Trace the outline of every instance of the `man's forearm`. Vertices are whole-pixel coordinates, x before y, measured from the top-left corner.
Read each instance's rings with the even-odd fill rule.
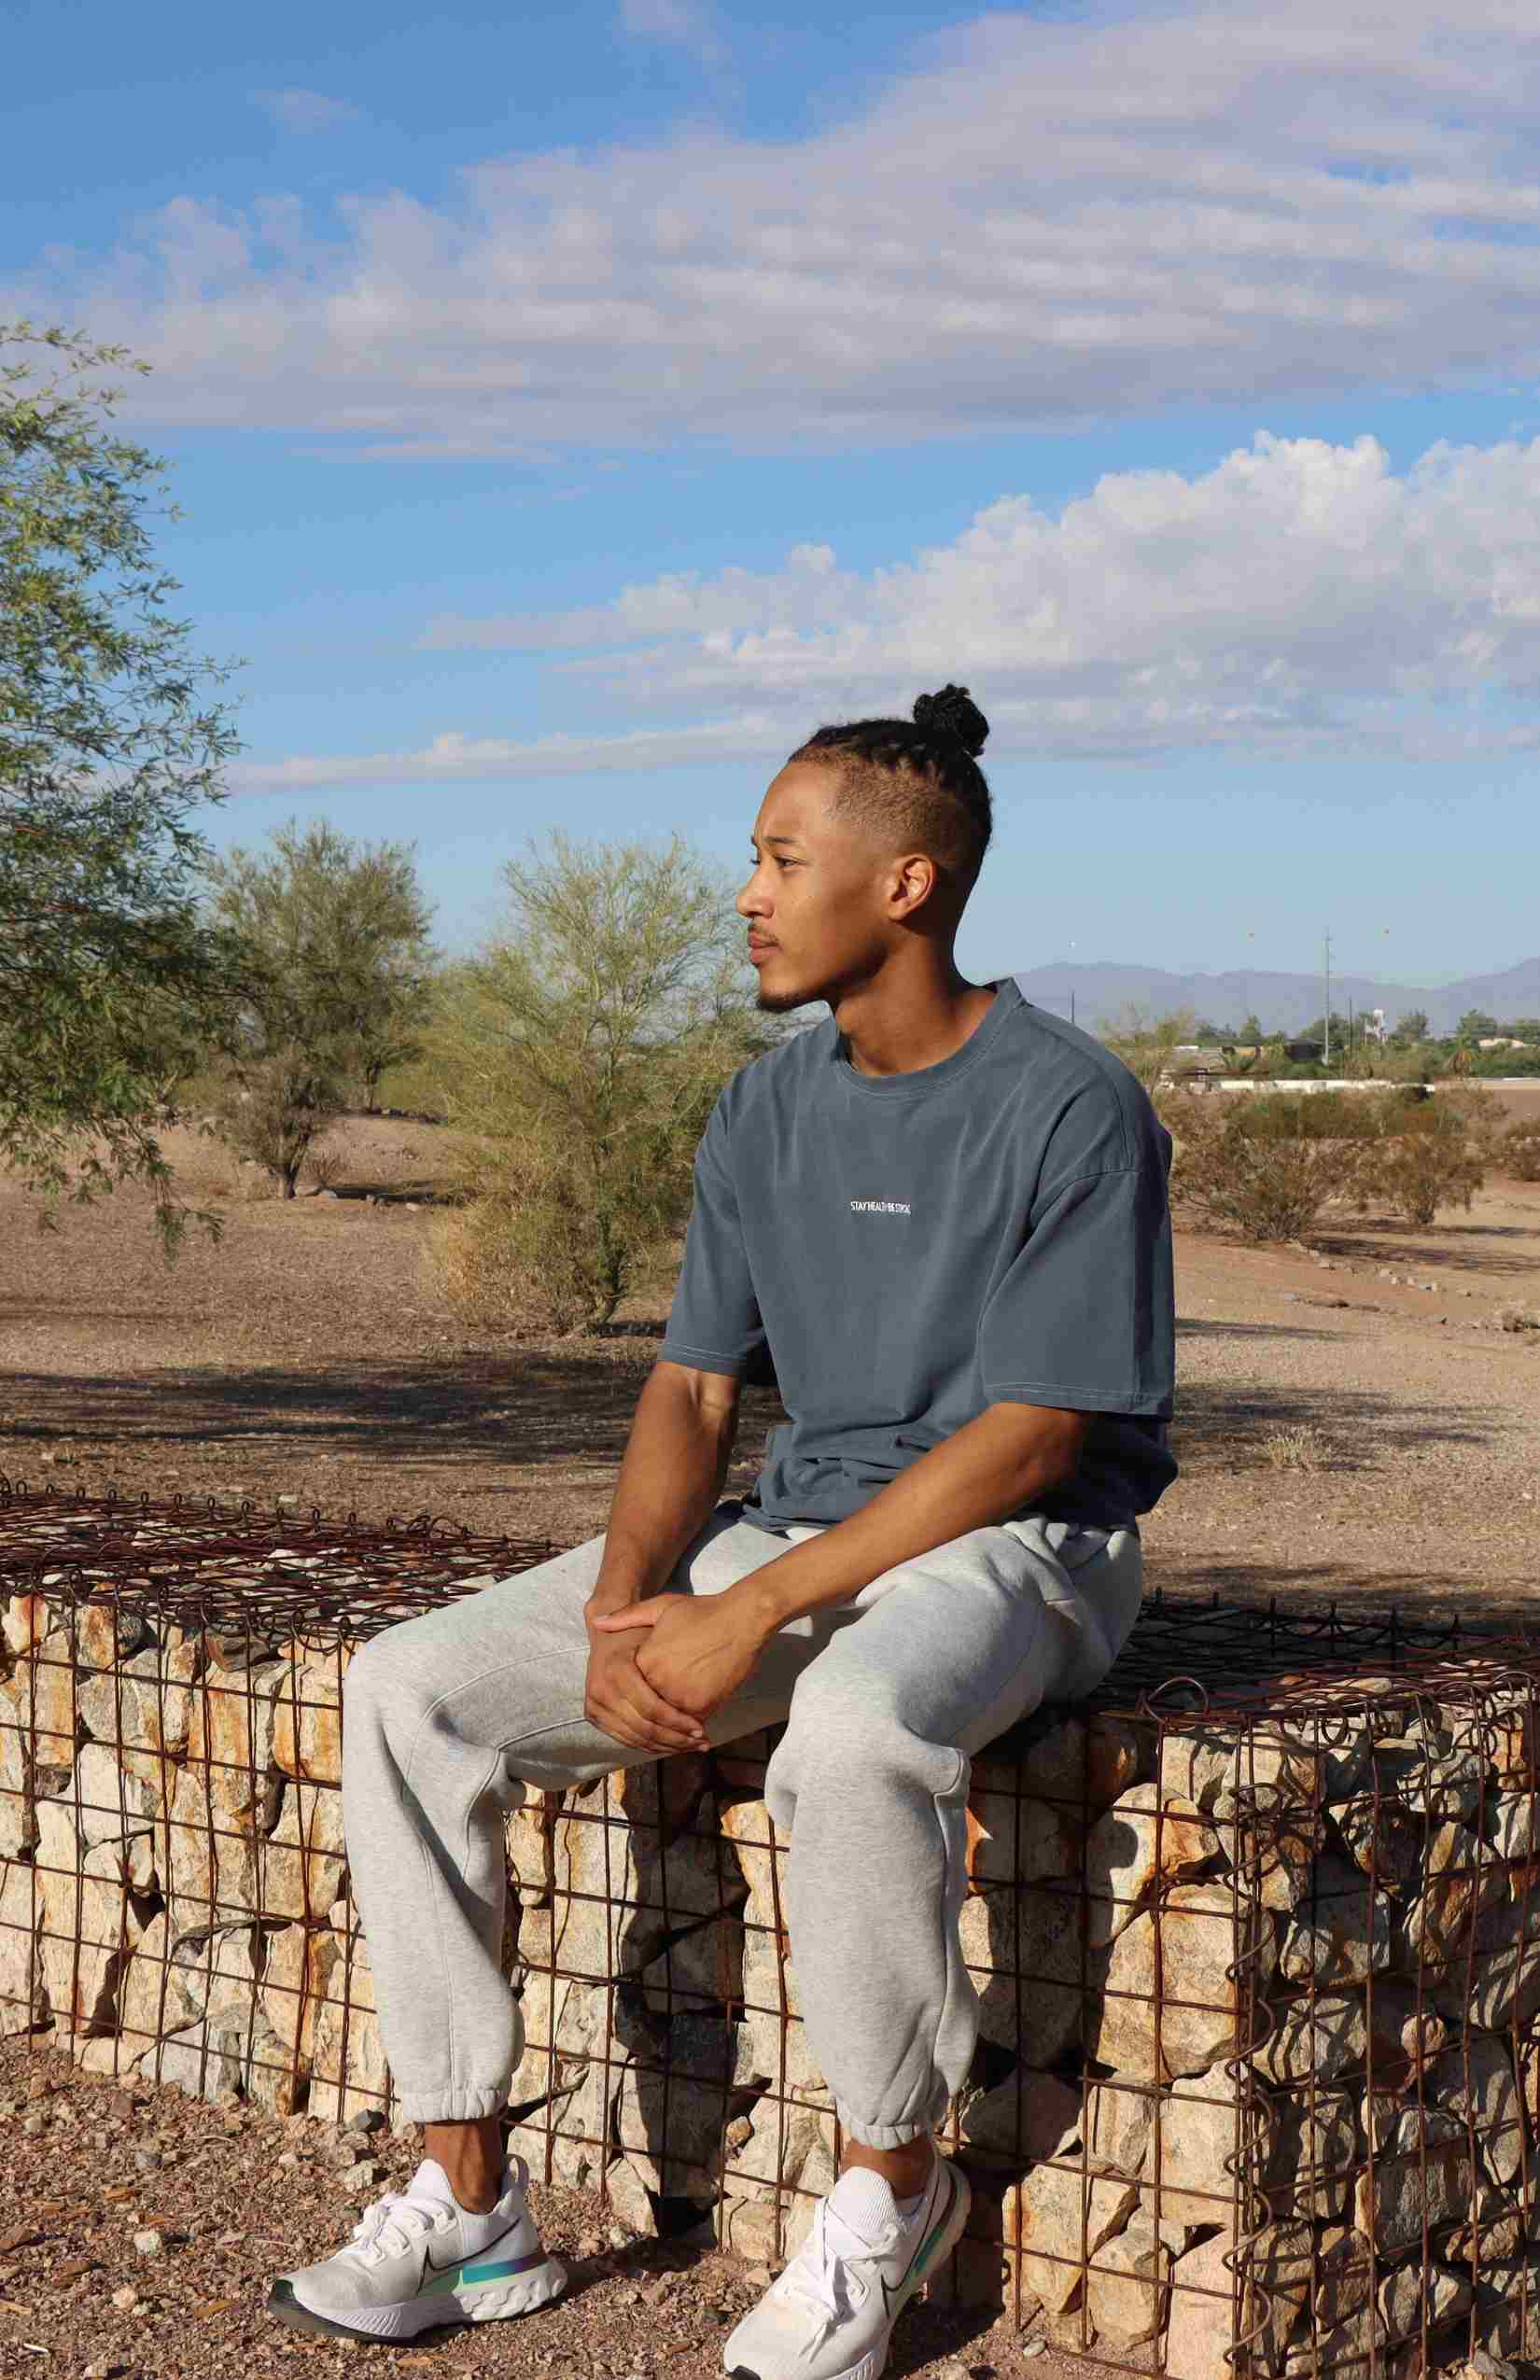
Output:
[[[600,1572],[591,1601],[593,1610],[615,1611],[660,1589],[671,1575],[681,1554],[710,1516],[721,1496],[731,1463],[736,1423],[701,1413],[686,1386],[655,1373],[649,1378],[638,1400],[612,1505]]]
[[[746,1627],[766,1639],[788,1621],[826,1605],[845,1603],[886,1571],[978,1528],[998,1523],[1073,1475],[1085,1432],[1085,1417],[1055,1409],[996,1405],[891,1479],[861,1510],[794,1547],[728,1589],[723,1600],[740,1608]]]

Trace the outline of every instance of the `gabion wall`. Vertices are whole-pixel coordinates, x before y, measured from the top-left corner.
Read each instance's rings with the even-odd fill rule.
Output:
[[[1090,2360],[1197,2380],[1227,2373],[1422,2373],[1484,2348],[1507,2359],[1539,2354],[1540,1896],[1535,1895],[1540,1654],[1461,1631],[1165,1603],[1156,1596],[1093,1707],[1043,1712],[973,1764],[964,1948],[981,2000],[979,2052],[945,2131],[976,2186],[970,2233],[939,2289],[1005,2307]],[[0,1489],[0,2025],[105,2070],[338,2121],[392,2103],[340,1829],[341,1687],[352,1651],[379,1627],[549,1557],[546,1542],[48,1495]],[[762,1800],[772,1735],[530,1800],[508,1821],[510,1972],[521,1971],[527,2049],[513,2085],[511,2139],[540,2180],[598,2187],[635,2230],[679,2229],[709,2214],[725,2247],[773,2264],[793,2252],[839,2165],[839,2126],[804,2037],[782,1908],[786,1847]]]

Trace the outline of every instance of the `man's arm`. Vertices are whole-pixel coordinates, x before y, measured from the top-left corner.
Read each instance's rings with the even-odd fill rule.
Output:
[[[736,1437],[741,1384],[736,1379],[660,1361],[650,1374],[637,1402],[611,1508],[600,1574],[589,1603],[593,1612],[615,1610],[658,1590],[671,1575],[682,1552],[711,1515],[725,1485]]]
[[[593,1620],[595,1629],[605,1633],[648,1629],[652,1631],[639,1658],[644,1674],[679,1707],[704,1716],[737,1687],[774,1633],[789,1621],[823,1606],[846,1603],[883,1573],[975,1529],[999,1522],[1073,1476],[1091,1416],[1085,1413],[1004,1401],[990,1407],[893,1478],[859,1512],[798,1544],[718,1595],[699,1603],[665,1595]]]

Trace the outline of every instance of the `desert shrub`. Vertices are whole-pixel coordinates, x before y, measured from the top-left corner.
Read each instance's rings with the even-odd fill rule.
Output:
[[[313,1141],[307,1150],[304,1161],[304,1169],[318,1189],[331,1189],[343,1173],[347,1161],[346,1149],[341,1144],[334,1141],[327,1144]]]
[[[1174,1140],[1170,1191],[1173,1206],[1183,1206],[1207,1222],[1235,1227],[1248,1241],[1267,1242],[1301,1238],[1326,1205],[1352,1197],[1357,1188],[1361,1141],[1312,1132],[1301,1116],[1291,1133],[1270,1119],[1264,1131],[1253,1129],[1247,1112],[1253,1104],[1211,1094],[1204,1098],[1178,1094],[1161,1098],[1159,1112]],[[1302,1111],[1315,1103],[1309,1099],[1288,1104]],[[1256,1105],[1272,1108],[1272,1095]]]
[[[1530,1182],[1540,1181],[1540,1119],[1521,1119],[1509,1127],[1499,1143],[1498,1161],[1505,1171],[1516,1178]]]
[[[1465,1131],[1447,1127],[1386,1132],[1362,1152],[1356,1204],[1362,1212],[1371,1204],[1384,1205],[1408,1224],[1424,1227],[1433,1224],[1441,1209],[1458,1202],[1469,1211],[1474,1191],[1481,1186],[1485,1177],[1479,1147]]]

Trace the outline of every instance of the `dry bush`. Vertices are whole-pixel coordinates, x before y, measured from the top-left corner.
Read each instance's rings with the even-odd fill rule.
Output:
[[[1540,1182],[1540,1119],[1522,1119],[1511,1125],[1502,1137],[1494,1159],[1510,1176],[1528,1182]]]
[[[347,1152],[343,1145],[333,1141],[326,1144],[313,1143],[305,1155],[304,1169],[319,1190],[332,1189],[344,1171],[347,1164]]]
[[[1273,1431],[1260,1441],[1260,1451],[1264,1460],[1277,1469],[1313,1471],[1323,1466],[1330,1460],[1331,1445],[1325,1435],[1313,1424],[1304,1423]]]
[[[1174,1141],[1170,1192],[1173,1206],[1185,1206],[1210,1223],[1230,1225],[1247,1240],[1265,1243],[1301,1238],[1328,1204],[1351,1199],[1358,1190],[1361,1141],[1333,1139],[1306,1129],[1300,1121],[1289,1131],[1283,1112],[1269,1115],[1261,1133],[1234,1099],[1179,1093],[1162,1097],[1158,1109]]]
[[[1409,1132],[1384,1136],[1363,1154],[1360,1212],[1372,1203],[1386,1207],[1409,1225],[1426,1228],[1434,1224],[1440,1210],[1459,1202],[1468,1212],[1475,1190],[1482,1186],[1485,1177],[1481,1160],[1462,1134]]]

